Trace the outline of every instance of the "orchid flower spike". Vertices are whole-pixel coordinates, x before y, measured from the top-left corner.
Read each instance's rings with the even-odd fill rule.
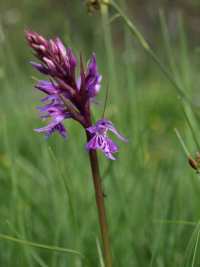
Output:
[[[35,32],[30,31],[26,31],[26,38],[30,47],[34,50],[35,55],[39,62],[31,62],[32,66],[41,73],[47,77],[47,79],[38,81],[35,88],[45,94],[41,101],[44,105],[41,107],[37,107],[40,113],[40,117],[44,120],[49,120],[49,122],[46,126],[35,129],[35,132],[44,133],[46,137],[51,136],[54,132],[58,132],[62,137],[67,138],[67,131],[64,125],[64,120],[71,119],[78,121],[90,135],[90,139],[86,147],[90,150],[99,149],[110,159],[114,160],[113,152],[114,153],[118,152],[118,147],[112,140],[107,137],[107,132],[110,131],[114,133],[117,137],[124,141],[126,140],[123,136],[118,133],[111,122],[105,119],[99,120],[93,127],[91,123],[91,104],[95,102],[92,101],[98,94],[100,90],[102,77],[99,73],[95,54],[92,55],[85,69],[81,58],[80,62],[79,75],[76,76],[77,73],[78,61],[70,48],[66,48],[59,38],[51,39],[46,39],[41,35]]]

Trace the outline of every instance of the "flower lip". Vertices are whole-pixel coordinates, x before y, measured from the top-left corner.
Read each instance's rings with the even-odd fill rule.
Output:
[[[46,138],[49,138],[53,133],[57,131],[63,138],[66,138],[67,136],[67,132],[63,124],[61,123],[57,123],[53,121],[50,124],[41,128],[33,129],[37,132],[42,133],[42,132],[44,133]]]
[[[115,157],[111,154],[118,152],[118,148],[116,144],[109,138],[107,136],[107,132],[110,131],[114,133],[118,138],[127,143],[127,139],[122,136],[116,129],[113,125],[112,122],[106,119],[102,119],[98,121],[97,120],[96,124],[87,128],[87,131],[92,135],[91,138],[85,147],[89,150],[101,150],[105,155],[107,157],[112,160],[115,160]]]

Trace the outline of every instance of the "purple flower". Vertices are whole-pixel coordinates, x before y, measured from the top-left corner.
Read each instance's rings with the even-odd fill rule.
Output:
[[[45,127],[37,129],[38,132],[43,132],[48,136],[57,130],[62,136],[66,136],[66,132],[63,123],[66,118],[70,118],[74,119],[80,123],[86,128],[90,120],[89,116],[90,104],[91,100],[97,95],[100,89],[101,76],[98,71],[95,54],[93,54],[87,66],[86,70],[84,69],[82,59],[80,66],[80,75],[76,77],[77,60],[70,48],[66,48],[59,38],[51,39],[47,40],[42,36],[35,32],[27,31],[25,35],[30,46],[35,52],[36,56],[40,62],[39,63],[31,62],[33,67],[44,75],[49,76],[49,80],[42,80],[37,83],[35,87],[47,95],[41,102],[47,103],[43,107],[39,109],[42,114],[41,118],[51,118],[50,123]]]
[[[41,133],[41,132],[45,133],[46,138],[48,138],[53,133],[57,131],[63,138],[66,138],[67,137],[67,133],[65,128],[63,124],[61,123],[57,123],[56,121],[52,121],[52,122],[47,125],[47,126],[40,128],[35,129],[35,131]]]
[[[36,85],[35,87],[45,93],[49,95],[51,95],[55,94],[55,95],[59,93],[59,89],[56,85],[49,81],[44,80],[40,80]]]
[[[80,56],[80,73],[76,77],[77,69],[77,60],[70,48],[66,48],[59,38],[51,39],[47,40],[42,36],[35,32],[27,31],[26,36],[29,45],[34,51],[39,63],[31,62],[32,66],[41,73],[47,76],[48,80],[41,80],[36,83],[35,88],[45,94],[41,101],[44,105],[36,108],[39,110],[41,119],[49,121],[47,125],[43,127],[35,129],[36,132],[44,133],[46,137],[49,137],[52,133],[57,132],[63,137],[67,137],[67,132],[64,125],[64,121],[67,119],[73,119],[79,122],[89,134],[90,139],[86,146],[88,150],[100,150],[110,159],[115,160],[113,154],[118,151],[118,146],[106,135],[110,131],[123,141],[127,140],[116,130],[111,121],[104,119],[99,120],[94,126],[91,126],[91,113],[90,108],[91,104],[99,92],[101,84],[102,76],[99,74],[95,54],[93,54],[85,69],[82,58]]]
[[[87,130],[91,135],[91,137],[90,141],[86,144],[86,148],[89,150],[96,150],[98,149],[102,151],[105,155],[107,157],[112,160],[115,160],[115,158],[112,154],[117,152],[118,151],[118,147],[111,139],[107,137],[107,132],[110,131],[114,133],[117,137],[123,141],[127,141],[115,128],[112,123],[112,122],[105,119],[101,119],[93,126],[88,127]]]
[[[41,113],[41,118],[45,120],[50,118],[50,121],[48,125],[41,128],[35,129],[36,132],[40,132],[44,133],[46,137],[48,137],[53,133],[56,131],[59,132],[62,137],[66,138],[67,134],[66,130],[63,124],[64,119],[70,118],[70,114],[66,111],[64,105],[56,95],[52,95],[44,98],[41,100],[46,104],[42,107],[38,107],[38,109]]]
[[[87,68],[87,72],[85,80],[86,85],[89,97],[95,97],[98,93],[100,89],[100,84],[102,77],[98,72],[96,61],[96,57],[94,53],[89,63]]]

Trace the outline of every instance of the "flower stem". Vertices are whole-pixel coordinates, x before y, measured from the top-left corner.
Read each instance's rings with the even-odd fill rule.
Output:
[[[104,257],[105,267],[112,267],[112,261],[110,245],[109,238],[107,221],[106,217],[106,213],[104,201],[104,195],[101,180],[98,161],[97,154],[95,150],[90,150],[89,153],[90,162],[93,180],[95,192],[97,208],[98,210],[99,221],[103,245],[103,249]],[[91,138],[90,133],[86,132],[88,142]]]

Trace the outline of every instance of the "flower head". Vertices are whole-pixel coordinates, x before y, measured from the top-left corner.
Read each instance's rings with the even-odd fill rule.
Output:
[[[50,122],[47,126],[35,130],[38,132],[43,132],[48,136],[57,130],[62,136],[66,137],[66,131],[62,122],[66,119],[72,118],[79,122],[86,128],[89,120],[88,116],[89,112],[90,100],[94,98],[98,93],[100,89],[100,84],[102,77],[98,71],[95,54],[93,54],[85,70],[81,59],[80,71],[80,75],[76,77],[77,60],[70,48],[66,48],[59,38],[51,39],[48,40],[36,32],[27,31],[26,36],[29,46],[35,51],[35,55],[40,62],[31,62],[32,66],[50,78],[47,80],[41,80],[34,86],[48,96],[43,99],[45,105],[40,109],[41,113],[46,113],[41,117],[50,118]]]
[[[113,125],[112,122],[105,119],[101,119],[93,126],[88,127],[87,130],[92,136],[90,140],[85,147],[89,150],[101,150],[105,155],[107,157],[112,160],[115,160],[115,156],[114,158],[113,153],[116,153],[118,150],[118,146],[109,138],[107,136],[108,131],[110,131],[115,134],[118,138],[125,142],[127,141],[116,129]]]
[[[43,127],[35,129],[36,132],[43,133],[48,137],[55,132],[58,132],[63,138],[67,137],[67,132],[64,125],[64,121],[67,119],[73,119],[79,122],[89,134],[89,141],[86,146],[88,150],[94,150],[99,149],[110,159],[114,160],[116,158],[112,155],[118,151],[118,146],[106,135],[110,131],[123,141],[127,140],[116,130],[111,121],[104,119],[99,120],[93,127],[91,124],[90,103],[98,95],[101,84],[102,76],[99,74],[95,54],[93,54],[87,65],[85,70],[82,58],[80,56],[80,74],[76,77],[77,69],[77,60],[70,48],[66,48],[59,38],[51,39],[48,40],[36,32],[26,31],[26,37],[29,45],[34,51],[39,62],[31,62],[32,66],[37,70],[48,77],[47,80],[39,80],[34,87],[46,95],[41,101],[43,105],[36,108],[39,110],[41,119],[49,121],[47,125]]]

